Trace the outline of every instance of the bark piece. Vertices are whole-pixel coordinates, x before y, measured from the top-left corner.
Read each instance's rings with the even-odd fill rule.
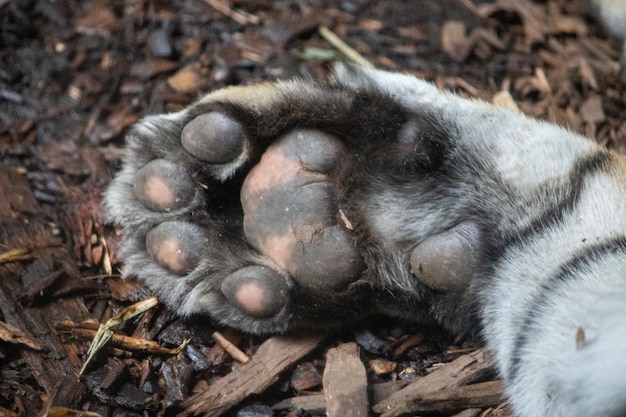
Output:
[[[322,383],[322,377],[318,371],[315,367],[311,362],[307,362],[297,366],[297,367],[293,373],[291,380],[291,384],[293,388],[298,392],[309,390],[318,386]]]
[[[328,417],[368,417],[367,377],[365,368],[360,359],[357,344],[352,342],[343,344],[328,351],[326,366],[323,377],[324,395],[326,403]]]
[[[438,412],[444,414],[448,414],[472,407],[485,407],[497,405],[501,402],[504,389],[502,381],[496,380],[459,387],[454,387],[433,392],[426,393],[413,398],[412,412]]]
[[[404,380],[398,380],[378,383],[372,384],[369,387],[370,398],[372,403],[376,404],[385,400],[398,391],[415,381],[406,379]]]
[[[467,38],[465,34],[466,28],[464,22],[453,20],[449,20],[444,23],[441,30],[441,40],[442,50],[445,52],[458,62],[463,62],[467,56],[468,44]]]
[[[373,410],[385,417],[394,417],[406,413],[416,412],[419,407],[414,402],[415,398],[446,388],[459,387],[475,381],[493,371],[493,362],[483,349],[479,349],[471,353],[464,355],[449,363],[442,366],[428,375],[419,379],[380,403],[374,405]]]
[[[199,90],[206,85],[206,78],[201,74],[197,65],[191,64],[179,70],[175,74],[168,78],[168,85],[177,92],[188,94]]]
[[[321,337],[313,337],[297,339],[286,337],[272,337],[262,344],[250,360],[239,368],[224,377],[209,387],[207,391],[194,395],[183,402],[185,409],[180,415],[203,414],[207,417],[217,417],[238,403],[251,394],[262,392],[277,380],[279,374],[286,368],[313,350],[321,342]]]
[[[20,329],[10,325],[0,320],[0,340],[10,343],[15,344],[19,344],[24,345],[34,350],[40,350],[42,349],[41,345],[34,340]]]

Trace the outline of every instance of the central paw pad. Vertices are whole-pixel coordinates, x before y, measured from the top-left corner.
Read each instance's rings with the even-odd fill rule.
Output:
[[[241,190],[241,198],[244,214],[244,232],[253,247],[270,258],[278,266],[289,273],[298,284],[314,288],[339,290],[356,280],[362,269],[362,263],[350,232],[337,223],[340,216],[329,175],[336,166],[347,154],[341,143],[334,137],[315,131],[297,130],[283,137],[268,148],[261,160],[248,175]]]

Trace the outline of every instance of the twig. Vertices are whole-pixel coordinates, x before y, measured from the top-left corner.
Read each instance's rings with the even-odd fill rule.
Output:
[[[219,331],[213,333],[212,337],[218,344],[224,348],[224,350],[230,354],[233,359],[240,363],[246,363],[251,359],[243,352],[222,335]]]
[[[87,357],[79,373],[78,377],[80,378],[95,355],[100,349],[106,345],[109,340],[114,340],[122,347],[127,348],[137,348],[136,339],[122,335],[116,335],[111,329],[119,324],[144,312],[158,304],[158,300],[155,296],[150,298],[136,303],[122,310],[112,317],[105,323],[100,325],[94,336],[87,353]],[[139,345],[140,350],[149,352],[154,347],[153,344],[160,348],[156,342],[143,340]],[[92,330],[84,330],[88,333],[93,332]],[[186,343],[178,349],[182,349]]]
[[[219,12],[239,23],[243,25],[252,24],[256,25],[259,24],[259,18],[253,15],[246,13],[233,10],[228,6],[218,0],[202,0],[207,4],[212,7]]]
[[[111,332],[110,336],[106,342],[125,350],[152,354],[171,355],[176,355],[181,352],[188,343],[186,339],[178,348],[167,348],[160,345],[155,341],[137,338]],[[96,340],[96,347],[100,347],[97,341],[97,335],[99,330],[91,329],[87,327],[83,327],[67,320],[57,325],[57,330],[64,332],[68,332],[84,338]],[[86,361],[84,367],[89,362]]]
[[[0,264],[11,262],[26,260],[29,260],[33,258],[31,254],[31,249],[24,247],[23,248],[19,248],[6,251],[7,252],[0,253]]]
[[[369,68],[375,68],[373,64],[372,64],[354,49],[348,45],[335,34],[331,30],[324,26],[320,26],[318,30],[319,34],[327,41],[336,48],[342,53],[349,59],[354,62],[364,67]]]
[[[468,10],[477,16],[482,18],[482,17],[477,7],[469,0],[458,0],[459,2],[460,3],[465,6]]]

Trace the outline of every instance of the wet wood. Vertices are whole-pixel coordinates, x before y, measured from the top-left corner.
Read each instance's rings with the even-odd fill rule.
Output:
[[[208,390],[192,396],[182,402],[185,409],[181,416],[196,414],[202,414],[206,417],[217,417],[252,394],[262,392],[276,381],[281,372],[315,348],[321,342],[322,337],[295,338],[283,337],[272,337],[262,344],[257,351],[248,362],[210,386]]]
[[[326,366],[323,376],[324,397],[326,402],[326,416],[331,417],[368,417],[368,410],[367,379],[365,367],[361,361],[356,343],[350,342],[329,350],[326,357]]]

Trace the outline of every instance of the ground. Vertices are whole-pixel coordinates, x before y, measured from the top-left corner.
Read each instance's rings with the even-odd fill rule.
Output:
[[[367,402],[356,395],[340,401],[330,394],[344,386],[369,387],[371,410],[380,415],[391,394],[426,375],[440,382],[439,400],[426,409],[404,404],[397,413],[430,411],[446,416],[465,411],[463,415],[506,415],[493,395],[501,388],[481,371],[468,379],[488,382],[463,395],[446,376],[466,361],[483,363],[481,351],[461,340],[451,340],[442,332],[381,319],[325,337],[302,335],[291,339],[254,337],[218,327],[205,317],[182,321],[160,306],[114,327],[114,338],[94,355],[79,378],[95,330],[122,309],[151,296],[139,283],[119,279],[122,264],[116,256],[117,231],[105,222],[100,193],[119,167],[124,135],[131,124],[146,114],[178,110],[207,92],[229,84],[249,84],[264,80],[289,77],[323,77],[342,53],[319,28],[325,27],[376,67],[413,73],[468,97],[478,97],[565,125],[619,151],[626,150],[626,84],[619,80],[619,45],[586,13],[582,2],[559,0],[501,0],[340,1],[187,0],[173,1],[89,0],[85,1],[0,0],[0,285],[0,415],[72,415],[70,409],[91,411],[103,416],[191,414],[253,416],[278,416],[344,415],[341,406],[353,411]],[[426,398],[414,382],[411,396]],[[231,345],[244,352],[241,359]]]

